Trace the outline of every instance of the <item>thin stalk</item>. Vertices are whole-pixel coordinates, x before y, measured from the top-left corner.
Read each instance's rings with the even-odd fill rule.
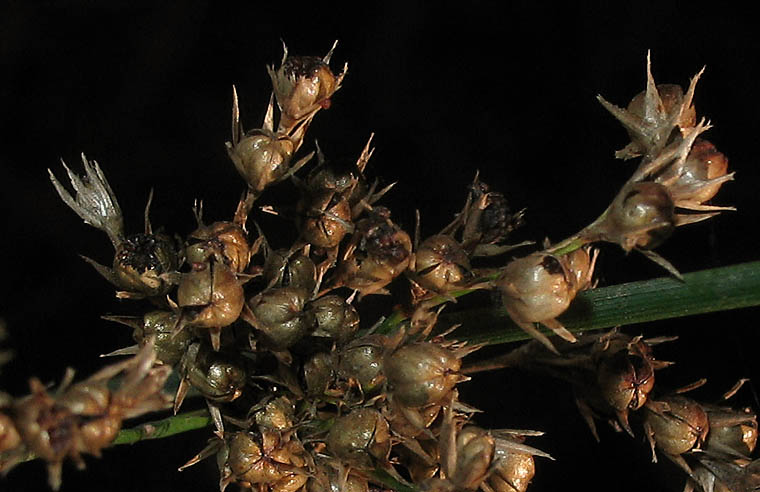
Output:
[[[201,409],[194,411],[183,413],[155,421],[145,423],[132,428],[121,430],[111,445],[132,444],[142,440],[159,439],[186,432],[207,427],[211,425],[212,421],[207,409]]]

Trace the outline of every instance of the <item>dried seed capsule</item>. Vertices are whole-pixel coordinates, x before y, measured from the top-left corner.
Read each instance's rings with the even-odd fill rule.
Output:
[[[180,364],[179,371],[185,381],[195,388],[206,398],[214,402],[228,402],[237,399],[242,393],[247,381],[247,376],[243,360],[236,355],[223,352],[216,352],[209,349],[207,345],[199,343],[194,343],[189,347]]]
[[[149,339],[155,339],[154,343],[157,360],[172,366],[179,361],[195,337],[188,330],[184,330],[179,333],[172,333],[177,321],[177,313],[162,311],[153,311],[144,315],[142,324],[134,327],[133,338],[142,347]]]
[[[501,294],[505,309],[515,323],[556,353],[556,350],[548,338],[534,327],[532,323],[539,322],[551,328],[556,334],[569,341],[574,342],[576,338],[555,318],[566,310],[579,291],[589,287],[594,267],[596,254],[587,248],[582,248],[563,256],[558,256],[544,252],[536,252],[526,257],[514,260],[504,268],[494,284]]]
[[[242,227],[232,222],[216,222],[207,226],[201,224],[194,232],[189,235],[185,252],[187,263],[196,264],[206,263],[213,259],[226,265],[235,273],[241,273],[247,268],[251,255],[251,250],[247,240],[246,234]]]
[[[281,287],[267,290],[249,299],[248,304],[252,315],[247,321],[259,331],[267,344],[276,350],[282,350],[291,346],[313,330],[315,325],[313,313],[305,309],[305,304],[309,297],[309,293],[304,289],[293,287]]]
[[[241,485],[257,486],[262,490],[269,490],[281,492],[294,492],[302,488],[307,482],[309,473],[306,467],[306,452],[298,441],[281,437],[279,433],[265,431],[260,434],[256,434],[245,432],[237,432],[225,438],[228,449],[226,453],[226,463],[232,473],[227,482],[241,482]]]
[[[493,437],[485,430],[475,426],[466,426],[457,435],[455,444],[456,448],[456,457],[454,469],[446,469],[447,478],[460,489],[476,490],[488,475],[494,457],[495,445]]]
[[[277,250],[270,253],[266,260],[263,275],[268,286],[301,288],[309,292],[313,292],[316,285],[316,279],[317,273],[315,264],[309,257],[302,254],[297,254],[293,256],[289,256],[289,252],[285,250]]]
[[[273,399],[266,403],[264,408],[255,412],[254,416],[256,424],[262,429],[274,431],[286,431],[293,427],[295,409],[293,403],[285,396]]]
[[[758,436],[758,426],[756,414],[749,408],[745,408],[737,410],[726,407],[721,407],[714,405],[703,405],[708,417],[710,430],[705,443],[705,450],[709,453],[749,457],[756,447]]]
[[[412,243],[408,234],[402,230],[390,220],[390,211],[381,207],[375,207],[370,217],[359,221],[356,225],[357,232],[353,236],[352,241],[338,267],[336,283],[359,291],[362,296],[377,293],[385,293],[384,287],[408,268],[412,253]]]
[[[535,463],[533,455],[513,452],[508,452],[505,456],[499,457],[494,464],[493,470],[486,480],[486,482],[494,492],[525,492],[535,474]]]
[[[203,328],[216,329],[230,325],[239,318],[244,302],[244,295],[242,287],[235,274],[225,263],[214,262],[194,264],[194,269],[190,272],[183,275],[177,291],[178,305],[184,308],[196,308],[190,321],[191,325]]]
[[[680,455],[681,455],[701,448],[710,430],[708,417],[702,406],[693,400],[680,395],[674,395],[665,397],[655,402],[650,400],[645,406],[644,425],[652,449],[653,461],[656,461],[655,446],[688,472],[691,470]]]
[[[498,245],[504,242],[512,231],[522,225],[524,210],[517,213],[512,214],[503,193],[490,191],[490,187],[484,182],[479,180],[477,173],[469,188],[469,193],[464,207],[457,220],[446,228],[443,232],[448,232],[455,228],[462,227],[462,245],[469,255],[473,257],[482,256],[492,256],[504,253],[514,247],[509,245]]]
[[[638,340],[622,350],[616,351],[606,351],[599,359],[596,375],[600,393],[603,398],[616,414],[620,423],[629,434],[634,435],[628,423],[628,410],[637,410],[645,404],[648,396],[654,386],[655,377],[649,349],[642,340]]]
[[[332,54],[332,50],[323,58],[308,56],[289,57],[286,47],[280,67],[276,70],[271,66],[267,67],[273,86],[274,93],[281,111],[280,130],[289,131],[299,123],[307,118],[321,108],[328,108],[333,94],[340,86],[345,70],[337,76],[333,74],[328,65]]]
[[[696,118],[692,100],[696,84],[702,73],[701,70],[692,80],[685,96],[680,86],[671,84],[655,85],[651,72],[650,59],[647,55],[647,87],[645,91],[635,96],[625,110],[610,103],[598,95],[599,102],[622,123],[632,140],[630,144],[616,153],[616,158],[627,159],[644,154],[651,156],[663,149],[670,141],[675,127],[685,130],[694,126]]]
[[[733,179],[733,173],[727,175],[728,165],[728,160],[725,155],[718,151],[713,144],[706,140],[696,139],[686,159],[666,168],[661,174],[656,177],[655,181],[668,187],[675,202],[681,207],[690,208],[684,204],[700,205],[709,200],[715,196],[724,182]]]
[[[377,410],[370,408],[359,408],[346,415],[337,418],[330,429],[326,441],[328,450],[336,457],[354,466],[367,468],[372,466],[373,459],[378,460],[382,463],[386,462],[391,448],[390,433],[388,423]]]
[[[359,328],[359,315],[355,308],[341,297],[337,295],[327,295],[310,302],[307,309],[312,312],[316,321],[316,329],[312,335],[332,338],[341,343],[347,342]]]
[[[179,261],[175,243],[171,238],[163,234],[136,234],[126,238],[117,246],[113,264],[113,273],[116,285],[127,291],[139,292],[151,297],[164,295],[171,289],[172,283],[166,278],[165,274],[176,271],[179,266]]]
[[[334,372],[333,368],[334,364],[332,355],[324,352],[320,352],[309,358],[304,364],[303,371],[307,394],[311,396],[318,397],[324,394],[327,390],[334,377]]]
[[[163,296],[171,289],[172,283],[168,275],[179,267],[179,260],[176,246],[171,238],[163,234],[153,234],[148,218],[148,214],[152,193],[146,209],[145,233],[125,237],[122,213],[117,200],[97,162],[87,160],[83,153],[82,158],[86,175],[80,177],[75,174],[63,163],[76,194],[73,198],[49,170],[50,178],[59,195],[65,203],[87,223],[107,234],[115,249],[115,255],[112,269],[84,257],[104,278],[125,292],[119,293],[119,297],[147,296],[152,297]]]
[[[236,168],[251,190],[258,194],[272,184],[277,182],[287,175],[293,155],[298,146],[291,138],[283,134],[276,134],[266,129],[251,130],[239,141],[227,144],[228,153]]]
[[[152,340],[157,362],[172,366],[179,362],[185,352],[196,336],[189,330],[174,331],[179,321],[179,313],[159,310],[146,313],[143,317],[119,316],[103,316],[103,319],[117,322],[133,328],[132,336],[137,345],[117,350],[107,355],[124,355],[134,353]]]
[[[363,392],[369,394],[380,388],[381,383],[385,381],[385,376],[383,372],[383,356],[385,349],[385,341],[383,337],[375,335],[371,335],[356,339],[347,344],[340,352],[338,370],[340,376],[346,379],[355,379],[360,385]]]
[[[351,222],[351,208],[347,199],[333,191],[322,191],[317,193],[311,193],[299,202],[298,206],[299,218],[299,230],[304,241],[319,248],[327,249],[336,248],[352,227]]]
[[[620,193],[610,207],[604,239],[608,241],[618,243],[626,252],[635,248],[647,250],[655,248],[671,235],[676,226],[675,205],[671,195],[667,188],[660,184],[652,182],[639,182],[631,185]]]
[[[461,245],[450,236],[438,234],[430,237],[420,244],[415,254],[414,265],[414,280],[426,289],[442,293],[465,286],[467,282],[473,278],[469,257]]]
[[[438,402],[452,390],[456,384],[468,379],[457,372],[461,366],[461,362],[456,353],[430,342],[421,342],[405,345],[386,357],[384,362],[385,374],[388,378],[389,388],[394,400],[407,407],[418,408]]]

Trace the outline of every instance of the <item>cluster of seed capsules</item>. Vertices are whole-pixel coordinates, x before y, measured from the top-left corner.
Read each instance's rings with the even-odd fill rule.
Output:
[[[751,457],[757,443],[758,433],[757,415],[751,408],[731,408],[727,402],[747,380],[743,378],[717,402],[700,402],[684,394],[705,384],[704,379],[675,390],[664,390],[655,386],[655,372],[673,364],[654,358],[653,347],[676,338],[655,338],[631,337],[615,330],[602,334],[580,335],[575,343],[555,339],[554,352],[538,341],[531,342],[498,359],[483,363],[491,368],[509,366],[523,370],[542,373],[568,382],[574,390],[576,404],[595,439],[599,441],[595,420],[607,421],[614,430],[634,436],[633,424],[641,427],[651,447],[653,461],[657,462],[658,454],[666,457],[687,473],[686,492],[700,491],[745,492],[760,488],[760,461]],[[468,374],[483,369],[474,366],[465,370]]]
[[[633,142],[618,154],[622,157],[644,156],[637,170],[601,218],[570,239],[508,263],[503,269],[474,268],[472,262],[480,257],[501,255],[521,245],[506,245],[507,236],[522,223],[523,212],[511,213],[504,196],[474,176],[460,213],[438,233],[421,241],[419,219],[413,236],[400,228],[379,201],[389,191],[366,179],[365,168],[372,155],[371,137],[354,163],[330,162],[319,149],[297,159],[313,118],[330,104],[348,69],[337,74],[329,67],[333,49],[325,57],[295,57],[285,53],[279,68],[268,67],[274,90],[261,128],[245,131],[240,121],[237,92],[233,90],[232,140],[226,144],[229,156],[247,185],[231,220],[204,223],[201,203],[194,206],[198,227],[183,240],[151,228],[148,199],[144,232],[127,236],[118,202],[99,164],[82,156],[84,176],[67,169],[73,194],[50,172],[50,179],[64,202],[89,224],[107,233],[116,252],[110,268],[84,258],[117,289],[118,298],[146,301],[152,308],[141,317],[106,316],[132,328],[136,345],[109,354],[132,357],[76,385],[63,384],[52,396],[33,380],[31,397],[0,399],[0,468],[6,470],[30,452],[50,463],[52,487],[60,485],[60,464],[68,455],[81,463],[80,453],[98,454],[115,437],[122,420],[166,405],[159,388],[172,369],[180,376],[179,387],[172,399],[175,414],[191,395],[204,397],[215,427],[214,437],[185,467],[211,456],[217,457],[222,491],[231,483],[264,491],[365,491],[393,481],[432,491],[477,490],[501,492],[525,491],[534,473],[534,456],[550,456],[523,443],[538,431],[481,429],[470,422],[477,410],[458,400],[457,384],[469,379],[461,373],[462,358],[478,348],[434,332],[440,305],[464,289],[490,289],[499,293],[511,318],[557,357],[559,350],[535,325],[541,322],[571,343],[577,339],[556,320],[580,291],[591,287],[599,240],[642,251],[677,275],[675,268],[651,251],[678,225],[706,219],[725,209],[705,204],[732,175],[727,173],[726,159],[707,142],[696,139],[709,125],[696,123],[691,101],[697,76],[685,96],[678,86],[655,86],[649,73],[647,90],[623,110],[601,101],[627,127]],[[409,285],[411,300],[404,310],[406,320],[389,329],[382,319],[360,320],[355,304],[370,294],[386,294],[391,283]],[[294,244],[276,244],[249,217],[254,211],[292,217],[298,233]],[[263,205],[261,199],[288,179],[300,189],[299,201],[289,210]],[[124,372],[122,387],[98,399],[103,383]],[[640,341],[628,341],[625,353],[635,354]],[[622,416],[630,401],[617,413],[621,426],[630,429]],[[655,362],[640,349],[642,359],[654,370]],[[295,174],[316,159],[310,170]],[[677,214],[676,207],[696,212]]]

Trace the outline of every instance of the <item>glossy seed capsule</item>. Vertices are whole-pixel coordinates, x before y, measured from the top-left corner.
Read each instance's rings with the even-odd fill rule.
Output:
[[[430,342],[420,342],[405,345],[386,357],[384,364],[385,372],[393,398],[406,407],[418,408],[438,402],[453,389],[455,385],[466,379],[458,372],[461,366],[461,361],[454,352]]]

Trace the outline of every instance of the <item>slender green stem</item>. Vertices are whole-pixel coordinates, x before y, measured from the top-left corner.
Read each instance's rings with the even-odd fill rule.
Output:
[[[159,439],[186,432],[210,426],[212,422],[210,415],[206,409],[201,409],[176,415],[159,420],[145,423],[132,428],[121,430],[111,445],[132,444],[139,441],[151,439]]]

